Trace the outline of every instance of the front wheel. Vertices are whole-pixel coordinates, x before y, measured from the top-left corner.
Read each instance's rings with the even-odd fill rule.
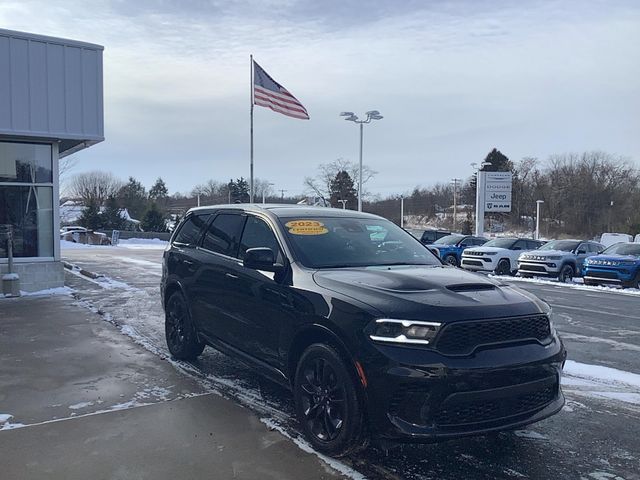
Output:
[[[206,346],[198,340],[195,328],[194,328],[186,301],[182,293],[177,291],[172,294],[167,301],[165,321],[165,335],[168,348],[172,356],[181,360],[194,360],[201,354]]]
[[[316,450],[325,454],[338,457],[346,455],[366,444],[364,432],[364,417],[354,379],[350,374],[338,352],[331,346],[324,344],[314,344],[306,349],[299,360],[295,376],[294,397],[297,416],[305,436]]]
[[[457,267],[458,265],[458,261],[455,255],[451,254],[450,254],[446,256],[445,255],[444,261],[446,264]]]
[[[507,275],[511,273],[511,269],[510,262],[508,259],[501,259],[498,263],[494,271],[495,275]]]
[[[640,289],[640,273],[639,271],[634,280],[633,280],[629,283],[625,285],[624,284],[624,288],[635,288]]]
[[[559,281],[563,283],[571,283],[575,274],[574,266],[570,265],[564,265],[561,269],[561,270],[558,277]]]

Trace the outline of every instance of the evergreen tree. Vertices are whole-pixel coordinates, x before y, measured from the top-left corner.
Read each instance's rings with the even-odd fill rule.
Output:
[[[342,208],[342,203],[338,200],[347,200],[346,208],[351,209],[357,209],[357,196],[353,180],[347,171],[341,170],[336,175],[329,185],[330,203],[333,207]]]
[[[96,200],[91,200],[83,210],[79,219],[78,223],[82,226],[90,230],[96,230],[102,227],[101,222],[100,208]]]
[[[125,221],[121,214],[121,210],[115,197],[116,196],[109,196],[105,203],[105,208],[101,215],[102,223],[102,228],[109,229],[119,230],[125,228]]]
[[[145,188],[142,184],[133,177],[129,177],[128,183],[123,186],[118,193],[118,199],[121,206],[126,207],[133,218],[139,219],[148,208],[148,201]]]
[[[149,198],[154,201],[168,197],[168,190],[165,183],[160,176],[156,181],[149,191]]]
[[[249,186],[247,181],[242,177],[241,177],[235,181],[230,180],[229,184],[229,188],[231,193],[231,202],[234,203],[236,202],[245,203],[249,202],[250,197],[249,194]]]
[[[482,171],[499,172],[510,172],[513,168],[513,164],[508,157],[503,154],[494,147],[487,155],[483,162],[490,162],[491,165],[484,167]]]
[[[158,207],[156,203],[152,202],[147,210],[144,214],[141,221],[141,226],[143,231],[158,232],[166,232],[166,218],[162,211]]]

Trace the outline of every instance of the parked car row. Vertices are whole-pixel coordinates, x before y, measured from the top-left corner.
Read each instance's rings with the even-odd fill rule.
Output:
[[[424,239],[442,231],[433,230],[419,231],[409,231],[446,264],[477,272],[491,272],[497,275],[518,275],[525,278],[540,276],[557,279],[562,282],[570,282],[575,277],[584,277],[584,283],[590,285],[611,284],[629,287],[640,288],[640,242],[632,242],[633,237],[620,234],[605,234],[602,239],[605,244],[589,240],[554,240],[547,242],[526,238],[499,238],[491,240],[481,237],[456,234],[443,235],[432,243],[427,243]],[[616,239],[625,241],[611,244]]]

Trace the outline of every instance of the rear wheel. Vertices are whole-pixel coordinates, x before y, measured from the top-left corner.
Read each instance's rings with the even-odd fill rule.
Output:
[[[623,286],[626,288],[635,288],[640,289],[640,273],[639,271],[634,280],[633,280],[629,283]]]
[[[498,263],[494,271],[495,275],[507,275],[511,273],[510,262],[508,259],[501,259]]]
[[[444,261],[446,264],[457,267],[458,266],[458,261],[456,256],[452,254],[449,254],[445,256]]]
[[[573,278],[575,274],[574,266],[567,264],[561,268],[558,278],[560,282],[565,283],[569,283],[573,281]]]
[[[167,302],[165,320],[165,335],[168,348],[172,356],[181,360],[194,360],[201,354],[206,345],[198,340],[195,328],[192,322],[186,301],[182,293],[177,291],[170,296]]]
[[[333,347],[323,344],[313,344],[305,350],[298,363],[295,376],[294,397],[297,416],[305,436],[315,449],[325,454],[335,456],[344,456],[366,444],[364,432],[364,417],[358,396],[354,379],[347,369],[341,357]]]

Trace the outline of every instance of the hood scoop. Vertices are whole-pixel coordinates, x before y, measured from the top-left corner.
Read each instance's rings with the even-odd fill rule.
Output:
[[[465,283],[463,284],[456,284],[448,285],[446,288],[451,291],[458,293],[462,292],[466,292],[485,291],[493,290],[497,287],[495,285],[487,283]]]

